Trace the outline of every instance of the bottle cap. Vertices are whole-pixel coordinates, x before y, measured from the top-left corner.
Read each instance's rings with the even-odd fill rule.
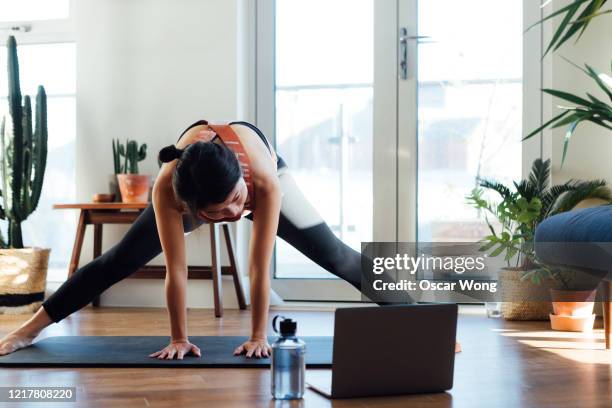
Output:
[[[296,322],[291,319],[285,319],[280,322],[280,334],[283,336],[293,336],[296,334],[297,328],[297,322]]]
[[[274,317],[272,323],[274,331],[284,337],[289,336],[295,336],[297,329],[297,322],[289,318],[284,317],[279,315]],[[282,319],[279,324],[279,328],[277,331],[276,325],[276,321],[280,318]]]

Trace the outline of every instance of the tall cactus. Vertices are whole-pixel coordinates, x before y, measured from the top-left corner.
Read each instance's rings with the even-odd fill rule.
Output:
[[[46,94],[42,86],[38,87],[36,98],[35,125],[33,129],[31,102],[29,95],[22,98],[19,77],[19,69],[16,42],[14,36],[9,36],[7,43],[8,60],[9,108],[9,113],[3,117],[0,129],[0,147],[2,155],[1,163],[3,208],[0,208],[0,215],[4,215],[8,221],[8,242],[0,242],[3,247],[23,248],[21,223],[37,208],[41,194],[46,165],[47,151],[47,117]]]

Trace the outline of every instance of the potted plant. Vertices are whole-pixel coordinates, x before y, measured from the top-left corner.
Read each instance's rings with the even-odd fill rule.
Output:
[[[33,122],[30,96],[21,97],[17,46],[14,36],[9,36],[7,43],[7,59],[9,96],[8,94],[9,113],[3,117],[0,126],[1,180],[2,184],[0,212],[0,218],[8,222],[8,232],[6,240],[0,233],[0,312],[25,313],[36,311],[44,299],[47,272],[50,249],[33,247],[25,248],[23,242],[21,224],[37,207],[40,199],[45,171],[47,152],[47,119],[46,94],[42,85],[37,88],[35,115],[35,121]]]
[[[529,177],[508,187],[496,181],[484,179],[478,179],[479,187],[475,188],[467,198],[468,203],[483,213],[491,234],[483,238],[484,245],[479,250],[488,252],[491,257],[503,256],[506,266],[499,273],[502,294],[502,298],[514,300],[502,303],[502,315],[508,320],[547,320],[551,307],[550,303],[540,300],[547,298],[546,289],[552,289],[556,283],[554,279],[545,280],[544,277],[554,278],[549,269],[538,264],[535,255],[533,242],[536,226],[544,219],[554,214],[572,209],[580,202],[586,199],[597,198],[610,202],[612,196],[604,180],[586,181],[577,181],[571,180],[563,184],[549,187],[550,160],[536,159],[533,164]],[[485,189],[497,193],[501,200],[494,202],[485,198]],[[493,225],[489,218],[497,219],[497,225]]]
[[[149,198],[149,193],[151,184],[149,175],[143,175],[139,174],[138,163],[146,158],[146,153],[147,145],[144,144],[139,147],[137,142],[128,139],[124,146],[118,140],[113,142],[113,149],[115,165],[115,172],[119,171],[117,178],[123,203],[146,203]],[[120,157],[125,159],[122,167],[120,163]]]
[[[524,140],[528,139],[548,128],[566,127],[561,164],[562,167],[567,154],[569,143],[581,123],[590,122],[612,131],[612,78],[608,75],[600,73],[587,64],[582,68],[568,60],[566,60],[586,74],[594,82],[594,87],[602,93],[603,98],[598,98],[591,93],[581,96],[560,90],[550,89],[542,89],[543,92],[559,99],[571,106],[559,106],[561,112],[526,136]],[[594,320],[593,307],[596,290],[592,288],[596,283],[585,289],[575,281],[577,271],[559,268],[544,271],[560,284],[560,289],[551,290],[551,297],[553,301],[554,315],[550,315],[552,328],[558,330],[587,331],[592,329]],[[544,55],[551,51],[555,51],[572,38],[577,42],[594,19],[612,13],[611,9],[605,9],[606,1],[596,0],[574,0],[532,25],[529,29],[554,17],[562,17],[548,46]]]

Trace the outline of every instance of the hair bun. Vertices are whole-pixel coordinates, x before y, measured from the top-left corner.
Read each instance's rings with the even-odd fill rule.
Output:
[[[159,160],[163,163],[167,163],[179,158],[180,158],[183,153],[184,150],[180,149],[179,149],[174,145],[170,145],[161,149],[159,153]]]

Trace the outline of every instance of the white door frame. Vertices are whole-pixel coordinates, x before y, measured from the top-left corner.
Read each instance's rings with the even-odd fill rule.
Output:
[[[397,143],[396,106],[397,97],[396,46],[397,0],[386,0],[374,2],[374,30],[375,44],[385,44],[385,47],[374,46],[374,94],[373,119],[376,132],[376,140],[373,146],[373,191],[374,197],[373,220],[374,224],[373,239],[377,241],[397,241],[396,205],[397,201],[397,156],[395,147]],[[257,73],[256,120],[258,126],[275,142],[274,81],[275,77],[274,66],[274,24],[274,0],[258,0],[256,9],[257,21],[257,41],[256,64]],[[361,294],[344,281],[336,279],[277,279],[273,277],[272,288],[285,299],[291,300],[306,299],[310,300],[349,301],[361,301]]]

